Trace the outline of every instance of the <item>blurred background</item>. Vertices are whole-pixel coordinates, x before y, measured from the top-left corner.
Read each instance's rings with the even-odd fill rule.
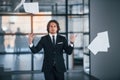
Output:
[[[74,44],[74,49],[73,54],[69,56],[65,54],[64,55],[65,62],[67,70],[68,71],[74,70],[86,72],[84,73],[88,74],[90,73],[90,55],[89,51],[87,47],[89,43],[90,32],[89,27],[90,29],[89,18],[90,14],[89,13],[89,0],[27,0],[24,2],[38,2],[39,4],[39,13],[34,14],[28,13],[27,14],[24,10],[23,5],[15,11],[13,10],[15,9],[17,5],[19,5],[22,0],[0,0],[0,65],[4,67],[4,70],[13,73],[17,72],[18,73],[33,72],[37,71],[41,73],[42,61],[44,56],[43,52],[45,51],[41,50],[40,52],[33,55],[30,50],[29,48],[28,41],[28,35],[29,33],[33,33],[35,34],[35,38],[34,43],[36,45],[38,41],[39,41],[41,37],[47,34],[46,27],[47,24],[49,20],[54,19],[58,21],[61,29],[59,33],[66,37],[69,42],[69,37],[72,33],[73,34],[77,35],[77,38]]]

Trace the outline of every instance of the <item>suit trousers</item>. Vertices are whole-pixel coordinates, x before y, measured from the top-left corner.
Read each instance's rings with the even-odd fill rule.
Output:
[[[45,80],[64,80],[64,72],[58,72],[55,67],[54,65],[52,69],[53,70],[46,72],[44,72]]]

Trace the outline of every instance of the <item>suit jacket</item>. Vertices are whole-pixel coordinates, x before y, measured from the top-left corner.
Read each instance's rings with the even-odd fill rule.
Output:
[[[52,69],[54,60],[56,61],[56,62],[55,66],[57,71],[63,72],[67,71],[66,70],[64,62],[63,54],[63,50],[66,52],[64,53],[71,54],[73,50],[73,46],[72,48],[69,44],[68,46],[68,42],[65,37],[62,36],[58,34],[57,37],[56,41],[56,45],[54,46],[49,35],[43,36],[36,46],[34,46],[30,48],[33,53],[35,53],[39,52],[43,47],[44,51],[44,57],[42,69],[43,72],[48,71],[50,71]]]

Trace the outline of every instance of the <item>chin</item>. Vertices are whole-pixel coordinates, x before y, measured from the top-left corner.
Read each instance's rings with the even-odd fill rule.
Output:
[[[50,33],[55,33],[55,31],[51,31]]]
[[[56,34],[58,32],[51,32],[51,34]]]

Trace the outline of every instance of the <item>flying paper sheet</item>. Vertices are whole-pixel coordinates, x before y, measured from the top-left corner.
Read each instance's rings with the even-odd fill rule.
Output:
[[[98,36],[101,38],[99,39],[105,39],[105,40],[101,42],[105,43],[103,44],[109,48],[110,47],[108,35],[108,31],[103,32],[99,33],[98,32]]]
[[[107,52],[109,47],[110,47],[108,35],[108,31],[106,31],[98,33],[96,38],[92,41],[88,47],[88,50],[89,48],[91,52],[95,55],[99,52]]]
[[[33,13],[38,13],[39,11],[39,6],[38,2],[34,2],[32,3],[24,3],[23,5],[25,12],[31,13],[35,14]]]
[[[15,11],[21,7],[25,1],[26,0],[21,0],[21,1],[16,7],[14,10]]]

